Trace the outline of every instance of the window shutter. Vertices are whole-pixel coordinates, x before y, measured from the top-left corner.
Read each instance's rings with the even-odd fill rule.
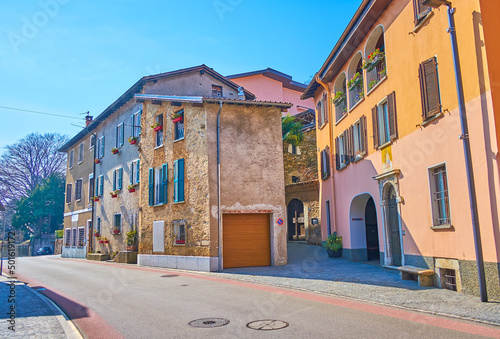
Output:
[[[119,146],[119,141],[118,134],[119,136],[118,130],[118,126],[116,126],[115,129],[115,147],[118,148]]]
[[[322,97],[323,105],[322,103],[323,111],[323,120],[324,122],[328,122],[328,113],[329,103],[327,101],[327,95],[325,94],[323,94],[323,99]]]
[[[117,188],[116,185],[117,177],[117,173],[115,169],[113,172],[113,190],[114,192]]]
[[[319,101],[317,107],[316,112],[317,110],[318,122],[318,127],[321,127],[323,123],[323,119],[322,108],[322,101]]]
[[[421,87],[422,105],[422,116],[424,120],[440,112],[441,112],[440,96],[439,91],[439,86],[437,70],[437,62],[435,57],[434,57],[422,63],[419,68],[420,83]]]
[[[178,191],[177,198],[178,196],[178,201],[184,201],[184,159],[179,159],[178,162]]]
[[[101,143],[101,159],[104,155],[105,147],[105,138],[103,135]]]
[[[71,201],[72,190],[72,186],[71,184],[67,184],[66,195],[66,203],[70,203]]]
[[[119,190],[122,189],[123,183],[123,169],[121,166],[118,170],[118,188]]]
[[[373,130],[373,134],[374,148],[377,149],[379,145],[378,123],[377,114],[377,106],[374,106],[372,109],[372,118]]]
[[[414,22],[416,26],[420,20],[421,19],[429,12],[431,11],[431,8],[422,4],[424,0],[413,0],[414,6],[414,13],[415,15]]]
[[[130,123],[131,131],[130,136],[135,136],[135,118],[134,114],[132,114],[130,119]]]
[[[124,142],[124,135],[125,125],[124,122],[121,126],[121,130],[120,133],[121,131],[120,140],[120,146],[123,146]]]
[[[392,93],[388,95],[388,99],[387,101],[388,107],[389,129],[390,139],[391,141],[397,138],[398,137],[397,124],[396,104],[395,95],[395,91],[392,92]]]
[[[149,170],[149,204],[150,206],[154,205],[154,170],[155,169],[151,168]]]
[[[367,138],[367,120],[366,116],[362,116],[361,120],[360,131],[362,141],[361,142],[360,148],[361,148],[363,152],[368,153]]]
[[[354,162],[355,155],[354,142],[354,127],[351,125],[349,128],[348,132],[349,136],[349,150],[350,162]]]
[[[136,182],[139,183],[140,181],[140,160],[138,159],[136,163]]]
[[[163,164],[162,167],[162,201],[163,203],[167,203],[168,202],[167,193],[168,175],[168,164]]]
[[[339,139],[337,136],[335,139],[335,154],[336,170],[338,170],[340,169],[340,165],[339,148]]]
[[[99,185],[99,192],[102,197],[103,194],[103,189],[104,179],[103,175],[100,176]]]
[[[141,124],[142,114],[142,110],[140,110],[138,114],[137,128],[138,132],[137,134],[138,136],[141,135]]]
[[[130,185],[133,185],[134,181],[134,174],[135,176],[134,171],[135,163],[133,162],[131,162],[131,168],[129,178],[130,176]]]

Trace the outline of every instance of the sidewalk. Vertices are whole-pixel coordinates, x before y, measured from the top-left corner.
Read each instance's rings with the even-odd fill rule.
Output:
[[[219,273],[209,273],[223,278],[247,281],[315,292],[367,301],[435,314],[477,321],[491,324],[500,325],[500,302],[481,303],[479,298],[443,289],[432,287],[419,287],[416,281],[401,280],[399,274],[390,272],[378,266],[352,262],[342,258],[336,259],[328,258],[326,250],[318,246],[295,243],[288,243],[288,265],[282,266],[235,268],[225,270]]]
[[[2,275],[0,278],[0,338],[81,338],[80,334],[71,326],[62,314],[61,311],[42,295],[31,288],[20,282]],[[15,319],[8,315],[10,308],[13,303],[9,302],[9,298],[15,299]],[[15,332],[8,328],[14,323]],[[11,286],[13,281],[15,285],[15,288]],[[7,322],[11,319],[11,323]]]

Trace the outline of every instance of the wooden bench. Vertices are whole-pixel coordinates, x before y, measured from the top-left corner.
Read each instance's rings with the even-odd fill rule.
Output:
[[[413,276],[416,275],[418,276],[418,282],[419,286],[433,286],[433,281],[432,277],[435,273],[433,269],[428,269],[412,266],[401,266],[396,268],[401,272],[401,280],[413,280]]]

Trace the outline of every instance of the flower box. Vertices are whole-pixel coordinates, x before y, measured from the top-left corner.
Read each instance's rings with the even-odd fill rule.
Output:
[[[94,235],[96,237],[100,237],[100,233],[99,232],[95,232]]]
[[[366,70],[369,71],[373,70],[380,61],[382,61],[384,55],[382,54],[378,54],[372,58],[374,59],[370,61],[366,67]]]
[[[342,96],[340,97],[339,97],[335,99],[334,100],[334,104],[335,106],[339,106],[343,101],[344,103],[345,97],[346,96]]]
[[[131,193],[132,193],[136,191],[136,190],[137,189],[133,188],[128,190],[130,194]]]
[[[100,198],[96,197],[92,200],[94,200],[94,202],[99,202]]]
[[[110,242],[108,240],[104,240],[104,241],[102,242],[106,244]]]
[[[178,117],[172,120],[174,124],[175,123],[183,121],[182,120],[182,116]]]
[[[349,85],[349,90],[352,91],[361,83],[362,79],[362,78],[360,75],[358,78],[351,82],[350,87]]]
[[[119,152],[119,150],[117,149],[113,149],[112,152],[112,154],[118,154]]]
[[[117,194],[111,194],[111,198],[117,198]]]
[[[161,124],[160,126],[157,126],[153,128],[155,132],[157,132],[161,130],[162,128]]]
[[[100,159],[95,159],[94,163],[95,161],[95,164],[99,164],[100,163]]]
[[[130,143],[132,145],[136,144],[137,142],[137,140],[133,139],[135,140],[131,140]]]
[[[103,240],[99,240],[100,245],[101,244],[105,242]]]
[[[114,235],[119,234],[120,234],[120,230],[118,229],[113,229],[113,234],[116,234]]]
[[[175,240],[175,244],[185,244],[185,240]]]

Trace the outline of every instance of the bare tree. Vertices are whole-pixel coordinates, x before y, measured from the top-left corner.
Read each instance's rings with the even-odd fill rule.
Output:
[[[56,173],[64,174],[66,170],[66,154],[56,151],[68,140],[67,136],[56,133],[48,133],[42,135],[38,133],[33,133],[28,135],[13,145],[6,146],[6,151],[0,158],[0,198],[5,205],[10,201],[16,201],[23,197],[27,197],[30,191],[36,188],[43,180],[48,178],[51,174]]]

